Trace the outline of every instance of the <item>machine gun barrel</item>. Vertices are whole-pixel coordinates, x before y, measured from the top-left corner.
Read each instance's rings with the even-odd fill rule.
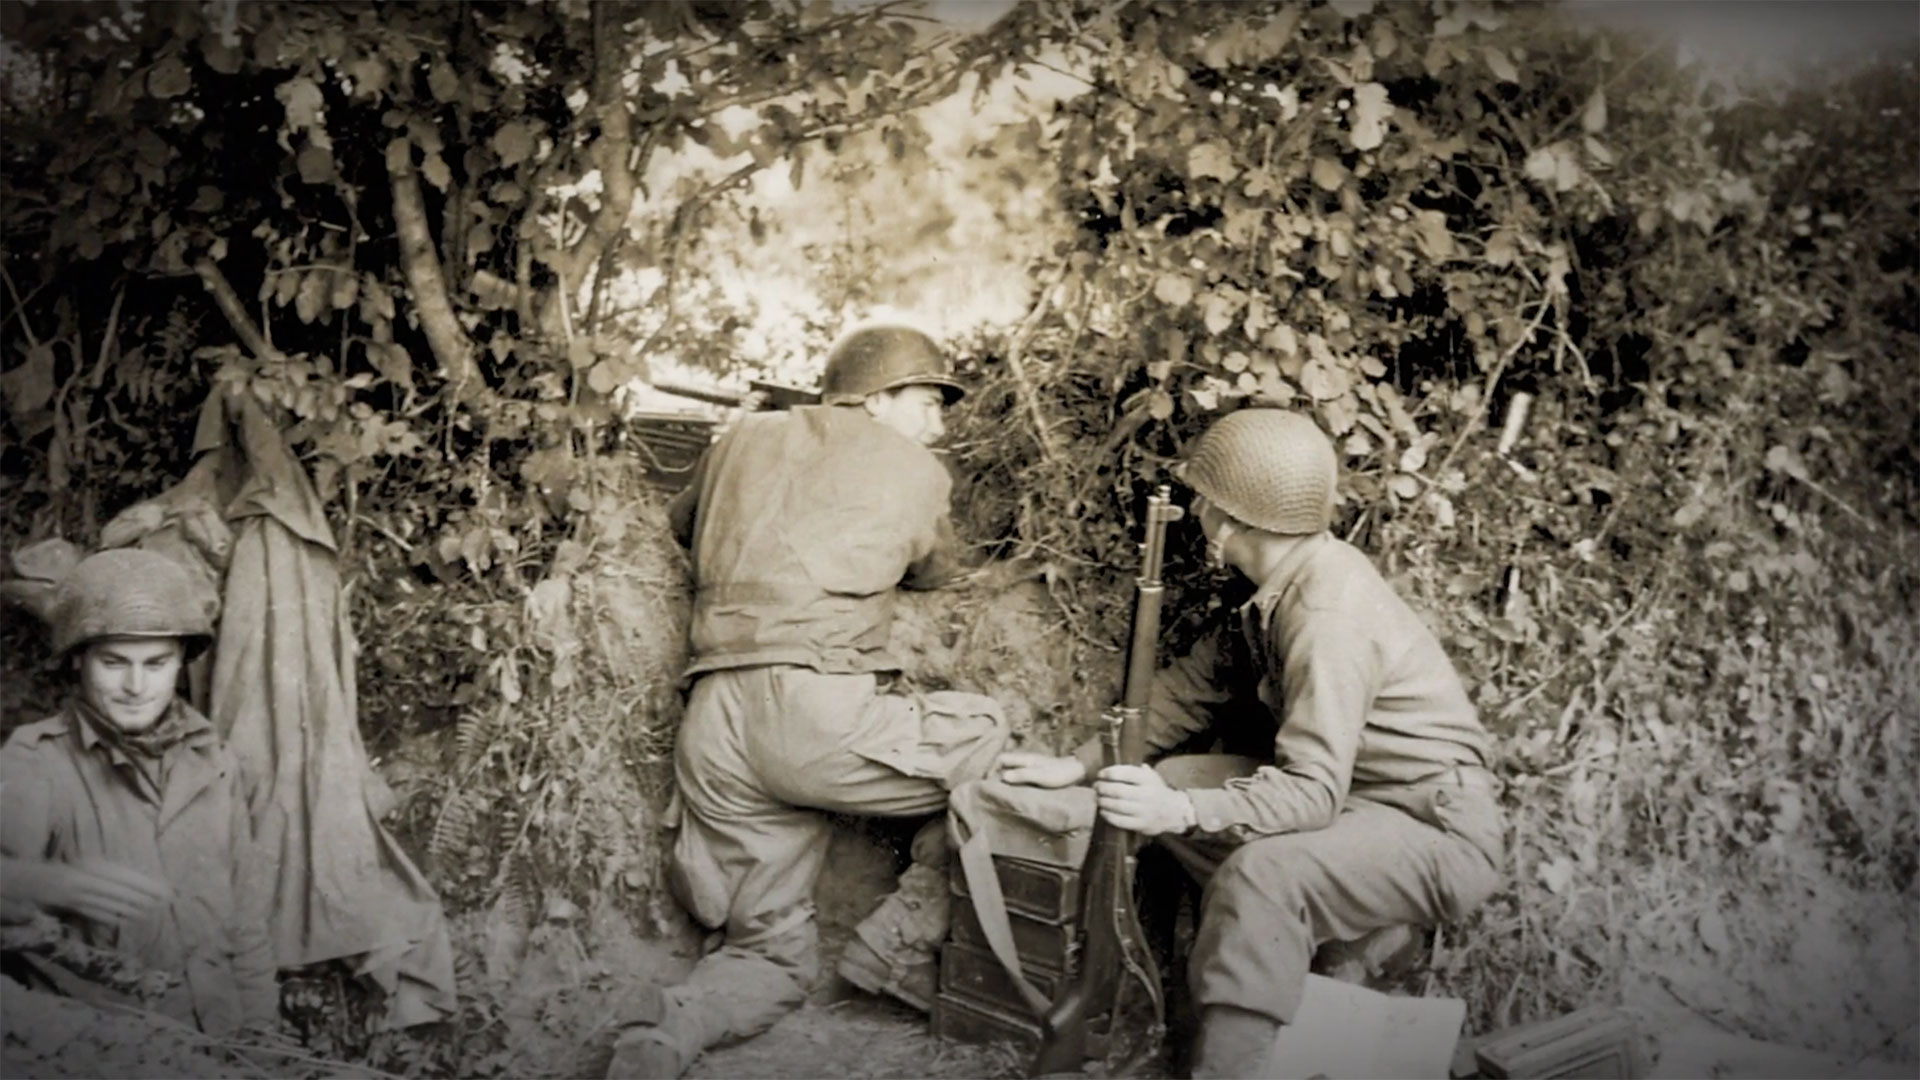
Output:
[[[653,383],[654,389],[677,396],[725,407],[739,407],[752,392],[762,395],[767,409],[785,409],[800,405],[820,404],[820,395],[816,391],[784,384],[761,380],[752,380],[749,393],[666,382]]]

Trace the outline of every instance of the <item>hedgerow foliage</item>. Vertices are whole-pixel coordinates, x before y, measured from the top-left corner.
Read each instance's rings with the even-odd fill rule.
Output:
[[[1591,1000],[1677,955],[1701,959],[1719,982],[1663,973],[1672,989],[1755,1024],[1868,1053],[1881,1035],[1860,1017],[1911,1016],[1910,998],[1809,981],[1836,1011],[1806,1013],[1750,963],[1808,948],[1783,925],[1810,889],[1911,890],[1920,835],[1914,570],[1920,345],[1913,58],[1778,97],[1739,100],[1708,91],[1649,42],[1570,29],[1541,8],[1345,1],[1319,5],[1027,4],[964,48],[915,34],[892,6],[647,4],[0,6],[7,41],[0,538],[94,537],[105,518],[181,475],[196,403],[218,386],[271,404],[331,503],[362,641],[362,718],[407,801],[406,831],[455,909],[489,906],[510,926],[604,898],[665,921],[656,863],[684,601],[679,564],[611,434],[617,387],[659,353],[724,364],[734,331],[691,251],[727,239],[714,214],[746,178],[876,134],[904,176],[926,141],[911,112],[980,72],[1039,55],[1092,85],[1004,140],[1025,162],[1037,152],[1071,229],[1031,275],[1040,291],[1026,319],[961,344],[981,382],[955,423],[965,528],[988,551],[1038,557],[1074,642],[1060,686],[969,669],[936,674],[1033,695],[1034,737],[1071,742],[1124,630],[1138,497],[1211,419],[1251,402],[1308,410],[1340,441],[1344,533],[1371,553],[1440,631],[1499,738],[1514,842],[1514,887],[1439,955],[1437,986],[1469,998],[1481,1029]],[[1173,649],[1219,596],[1176,536]],[[1024,646],[933,615],[916,634],[998,663]],[[10,672],[1,702],[13,724],[51,688]],[[1534,402],[1511,452],[1496,454],[1494,432],[1522,392]],[[845,306],[883,294],[853,265],[833,266]],[[39,648],[11,618],[5,644],[20,666]],[[720,170],[682,168],[711,150]]]
[[[2,540],[58,534],[89,543],[109,516],[185,474],[196,406],[211,392],[251,395],[277,416],[332,512],[364,650],[361,710],[377,753],[412,735],[447,733],[447,760],[414,788],[436,804],[419,836],[454,904],[611,888],[639,911],[653,901],[650,829],[629,818],[634,786],[664,801],[660,748],[620,751],[620,740],[672,731],[679,645],[673,607],[614,605],[621,620],[646,617],[663,650],[636,667],[629,642],[609,651],[592,614],[612,603],[593,575],[636,573],[680,597],[672,553],[655,551],[657,511],[618,452],[617,396],[653,356],[688,344],[698,360],[724,352],[723,315],[683,307],[682,259],[732,194],[768,167],[802,178],[806,161],[869,129],[905,153],[924,140],[908,113],[1012,55],[989,34],[957,41],[896,5],[560,2],[366,6],[228,3],[5,5],[5,346]],[[55,686],[8,679],[10,724],[47,705]],[[44,655],[24,619],[8,619],[11,656]],[[556,650],[555,625],[578,626],[572,649]],[[612,288],[645,270],[650,289]]]
[[[1080,218],[1031,324],[1008,339],[973,420],[1001,435],[966,443],[974,526],[1053,559],[1086,596],[1123,597],[1137,497],[1205,424],[1245,404],[1304,409],[1337,439],[1343,464],[1341,532],[1368,549],[1439,630],[1499,739],[1514,843],[1514,884],[1440,961],[1442,984],[1473,1001],[1478,1026],[1512,1023],[1614,992],[1651,958],[1698,956],[1714,976],[1686,994],[1820,1044],[1880,1050],[1914,1003],[1910,966],[1891,1005],[1859,977],[1835,991],[1864,1015],[1786,1015],[1779,973],[1733,972],[1728,954],[1774,955],[1792,943],[1807,880],[1892,893],[1912,888],[1920,823],[1913,724],[1920,686],[1897,658],[1920,645],[1915,629],[1916,335],[1916,78],[1912,58],[1794,93],[1742,101],[1707,90],[1655,44],[1568,28],[1537,9],[1354,2],[1325,5],[1056,5],[1032,13],[1092,84],[1055,122],[1061,201]],[[1496,455],[1496,430],[1522,392],[1535,402],[1512,452]],[[1190,562],[1174,571],[1190,613],[1221,602]],[[1096,622],[1117,641],[1124,608],[1094,603]],[[1852,973],[1863,958],[1832,944],[1827,972]]]

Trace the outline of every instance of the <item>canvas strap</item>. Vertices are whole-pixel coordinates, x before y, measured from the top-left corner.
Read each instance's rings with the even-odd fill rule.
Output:
[[[990,949],[1008,974],[1020,995],[1036,1017],[1045,1017],[1052,1004],[1026,977],[1021,965],[999,879],[993,863],[990,832],[975,816],[978,811],[973,785],[962,785],[950,803],[950,823],[959,842],[958,856],[975,912]]]

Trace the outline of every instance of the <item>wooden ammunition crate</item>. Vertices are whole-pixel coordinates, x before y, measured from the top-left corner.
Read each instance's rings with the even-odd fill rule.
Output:
[[[1077,921],[1063,924],[1044,923],[1010,911],[1009,918],[1014,944],[1023,966],[1035,972],[1057,976],[1073,969],[1078,944]],[[966,899],[959,899],[952,907],[952,940],[982,950],[990,950],[990,945],[972,903]]]
[[[1075,869],[996,855],[993,860],[1009,914],[1022,915],[1041,923],[1058,925],[1075,921],[1079,913],[1081,886],[1079,871]],[[964,875],[956,862],[951,878],[953,891],[960,896],[969,897]]]

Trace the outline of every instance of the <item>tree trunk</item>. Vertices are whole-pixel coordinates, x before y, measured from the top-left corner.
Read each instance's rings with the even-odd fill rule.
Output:
[[[412,143],[404,136],[389,143],[386,156],[402,268],[423,330],[441,370],[450,383],[457,401],[470,405],[491,401],[495,396],[478,369],[473,344],[453,310],[439,258],[431,236],[418,176],[412,161]]]
[[[593,5],[594,68],[592,94],[599,132],[592,148],[592,158],[603,179],[599,209],[584,234],[564,259],[562,278],[569,305],[575,304],[586,278],[625,227],[635,196],[633,168],[629,161],[632,148],[632,125],[622,84],[627,58],[618,5],[602,3]]]

